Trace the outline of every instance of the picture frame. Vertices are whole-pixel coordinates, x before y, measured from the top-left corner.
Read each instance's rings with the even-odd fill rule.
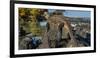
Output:
[[[48,3],[48,2],[31,2],[31,1],[10,1],[10,57],[29,57],[29,56],[46,56],[46,55],[61,55],[61,54],[79,54],[79,53],[93,53],[93,52],[96,52],[96,6],[95,5],[80,5],[80,4],[63,4],[63,3]],[[18,29],[19,27],[18,26],[20,26],[20,24],[19,24],[19,17],[21,16],[19,15],[19,8],[35,8],[35,9],[47,9],[47,10],[52,11],[52,10],[49,10],[49,9],[65,10],[65,11],[70,11],[66,13],[71,13],[71,11],[75,10],[75,11],[86,11],[86,12],[89,11],[90,13],[87,14],[87,16],[91,17],[89,19],[90,19],[90,23],[89,24],[90,24],[90,29],[91,31],[90,34],[92,35],[90,37],[91,40],[90,40],[90,46],[87,46],[87,47],[78,47],[78,48],[77,47],[76,48],[71,47],[71,48],[51,48],[51,49],[47,48],[47,49],[32,49],[30,50],[28,49],[28,50],[20,50],[18,45],[19,43],[18,42],[19,41],[18,39],[20,35],[19,35],[19,29]],[[71,15],[71,16],[79,15],[79,14],[75,14],[76,12],[71,14],[75,14],[75,15]],[[77,12],[77,13],[84,14],[84,13]],[[86,14],[85,15],[81,15],[81,16],[85,16]],[[70,15],[67,15],[67,16],[70,16]],[[26,18],[26,17],[25,17]],[[83,21],[82,21],[83,22]],[[87,22],[87,21],[86,21]]]

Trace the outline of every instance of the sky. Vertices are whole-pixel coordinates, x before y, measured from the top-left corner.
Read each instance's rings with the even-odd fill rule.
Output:
[[[91,14],[90,11],[86,11],[74,10],[66,10],[63,12],[64,16],[73,17],[90,17]],[[50,8],[49,12],[52,12],[56,10],[51,10]]]

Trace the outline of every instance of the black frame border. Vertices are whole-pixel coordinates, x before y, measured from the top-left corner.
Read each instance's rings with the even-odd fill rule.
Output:
[[[31,1],[33,2],[29,1],[10,1],[10,56],[11,58],[18,57],[23,57],[36,56],[41,56],[54,55],[68,54],[75,54],[79,53],[77,54],[84,53],[91,53],[96,52],[96,6],[94,5],[88,5],[74,4],[66,4],[62,3],[64,4],[60,3],[56,3],[42,2],[35,2]],[[94,10],[94,50],[90,50],[80,51],[72,51],[66,52],[68,51],[62,52],[55,52],[47,53],[43,53],[29,54],[23,54],[17,55],[13,53],[15,53],[14,50],[15,50],[14,45],[14,30],[15,32],[14,27],[14,22],[15,24],[14,19],[14,4],[30,4],[43,5],[56,6],[66,6],[64,7],[68,6],[73,7],[78,7],[89,8],[93,8]]]

